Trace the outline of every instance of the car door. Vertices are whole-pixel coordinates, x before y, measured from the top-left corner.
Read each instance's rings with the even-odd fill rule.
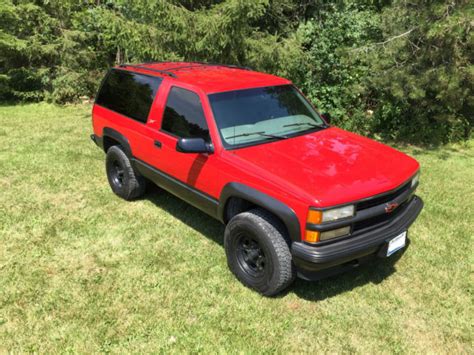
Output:
[[[202,138],[212,145],[207,119],[202,105],[202,101],[199,93],[189,88],[185,88],[176,84],[169,84],[168,92],[165,99],[162,103],[163,107],[159,131],[153,133],[155,140],[155,152],[153,164],[157,169],[182,183],[195,192],[205,194],[215,199],[219,198],[217,159],[217,154],[197,153],[185,153],[176,151],[176,145],[179,138]]]

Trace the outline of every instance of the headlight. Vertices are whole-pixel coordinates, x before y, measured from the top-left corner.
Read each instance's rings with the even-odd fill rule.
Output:
[[[354,205],[349,205],[347,206],[341,207],[322,211],[318,210],[314,210],[310,209],[308,213],[307,221],[308,223],[317,224],[334,221],[345,218],[354,216],[355,209]]]
[[[322,232],[321,233],[319,239],[321,241],[323,241],[347,235],[350,233],[350,226],[347,226],[345,227],[333,230]]]
[[[420,174],[420,172],[416,172],[418,173],[412,178],[411,183],[411,187],[414,187],[417,183],[418,185]]]
[[[343,207],[326,210],[322,212],[322,222],[328,222],[337,220],[353,216],[355,210],[354,205],[349,205]]]
[[[351,230],[350,226],[346,226],[344,227],[332,230],[321,232],[317,231],[307,230],[305,232],[304,240],[309,243],[313,244],[321,241],[325,241],[331,239],[344,236],[349,235]]]
[[[322,211],[320,210],[309,209],[307,217],[307,223],[312,224],[320,224],[324,222],[328,222],[335,221],[346,218],[354,216],[355,210],[355,205],[348,205],[341,207],[335,208]],[[306,230],[304,238],[305,241],[311,243],[316,243],[320,241],[331,239],[346,235],[350,233],[350,226],[344,227],[328,231],[321,232],[312,230]]]

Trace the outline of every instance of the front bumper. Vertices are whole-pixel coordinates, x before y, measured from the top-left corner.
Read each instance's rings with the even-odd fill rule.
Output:
[[[336,272],[341,269],[351,268],[359,263],[377,255],[385,255],[387,245],[389,240],[406,230],[416,219],[423,207],[423,200],[415,195],[412,200],[406,205],[403,211],[396,216],[393,220],[381,227],[346,239],[329,244],[319,246],[311,245],[301,242],[294,242],[291,247],[292,256],[300,277],[306,279],[317,279],[332,273],[329,269],[333,267]]]

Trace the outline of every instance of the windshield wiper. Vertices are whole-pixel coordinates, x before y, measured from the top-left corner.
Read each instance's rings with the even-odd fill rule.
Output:
[[[308,125],[314,127],[324,128],[324,126],[311,123],[307,122],[303,122],[299,123],[296,123],[283,125],[283,127],[299,126],[304,125]]]
[[[228,139],[241,137],[245,137],[253,135],[259,135],[265,137],[275,138],[280,139],[285,139],[288,137],[284,136],[269,134],[265,133],[265,131],[260,131],[258,132],[251,132],[239,134],[232,136],[225,137],[225,139]]]

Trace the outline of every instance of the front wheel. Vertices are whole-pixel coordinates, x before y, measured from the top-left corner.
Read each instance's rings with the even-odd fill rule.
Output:
[[[285,238],[285,232],[279,220],[269,213],[261,209],[254,209],[239,214],[232,218],[226,227],[224,241],[229,268],[243,284],[257,291],[266,296],[272,296],[280,292],[291,284],[295,278],[296,274],[288,244]]]

